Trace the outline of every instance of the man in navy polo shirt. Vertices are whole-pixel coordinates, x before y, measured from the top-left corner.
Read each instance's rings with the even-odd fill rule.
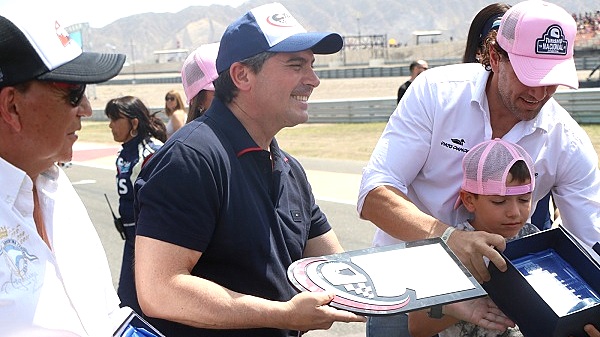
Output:
[[[151,321],[167,336],[296,336],[301,331],[329,328],[335,321],[365,321],[363,317],[327,306],[334,295],[326,293],[296,293],[287,280],[287,267],[300,258],[341,252],[342,248],[327,219],[316,204],[304,171],[298,161],[280,149],[274,137],[280,129],[305,122],[308,118],[308,98],[320,82],[313,70],[314,54],[331,54],[339,51],[343,44],[341,36],[334,33],[307,33],[282,5],[275,3],[261,6],[250,11],[229,26],[222,37],[216,65],[220,76],[215,81],[215,99],[205,115],[181,128],[144,167],[136,184],[137,235],[135,272],[140,305],[147,316],[161,319]]]

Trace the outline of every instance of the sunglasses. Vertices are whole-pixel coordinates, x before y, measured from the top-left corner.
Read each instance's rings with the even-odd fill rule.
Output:
[[[68,90],[68,102],[74,107],[78,107],[81,102],[85,93],[86,84],[77,84],[61,82],[51,82],[51,84],[60,89]]]
[[[174,101],[175,99],[175,97],[171,96],[166,96],[165,99],[165,101]]]

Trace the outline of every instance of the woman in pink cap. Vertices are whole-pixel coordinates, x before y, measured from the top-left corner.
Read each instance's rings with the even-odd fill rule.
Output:
[[[214,95],[214,90],[213,82],[218,76],[215,64],[219,47],[218,43],[207,44],[202,45],[191,53],[186,59],[181,69],[182,82],[189,106],[189,111],[187,117],[187,123],[200,116],[207,110],[211,103]]]

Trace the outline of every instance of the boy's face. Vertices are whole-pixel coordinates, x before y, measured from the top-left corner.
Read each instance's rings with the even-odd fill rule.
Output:
[[[531,193],[509,196],[499,196],[477,195],[467,192],[461,191],[461,195],[465,208],[475,215],[471,223],[475,229],[501,235],[506,238],[511,238],[517,235],[529,217],[531,206]],[[509,173],[507,186],[517,186],[530,183],[529,180],[522,182],[514,182]]]

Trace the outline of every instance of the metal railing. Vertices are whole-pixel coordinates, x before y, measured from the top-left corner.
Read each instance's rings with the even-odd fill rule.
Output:
[[[578,123],[583,124],[600,124],[600,88],[584,88],[586,89],[557,91],[554,95],[554,98],[567,110]]]
[[[383,98],[361,99],[347,99],[314,101],[309,103],[309,119],[308,123],[354,123],[387,122],[390,116],[396,107],[396,97],[385,97]],[[558,91],[554,94],[554,98],[571,114],[576,121],[582,124],[600,124],[600,88],[587,88],[576,90],[564,90]],[[107,120],[103,110],[94,110],[92,120]],[[149,109],[153,111],[159,110],[163,107],[156,107]]]
[[[309,103],[309,123],[355,123],[378,122],[387,122],[389,117],[396,107],[396,97],[386,98],[316,101]],[[567,90],[556,91],[554,98],[569,112],[578,123],[585,124],[595,124],[600,123],[600,88],[595,88],[591,89]]]
[[[396,97],[391,98],[355,99],[346,99],[309,102],[309,118],[308,123],[357,123],[380,122],[387,122],[390,116],[396,107]]]

